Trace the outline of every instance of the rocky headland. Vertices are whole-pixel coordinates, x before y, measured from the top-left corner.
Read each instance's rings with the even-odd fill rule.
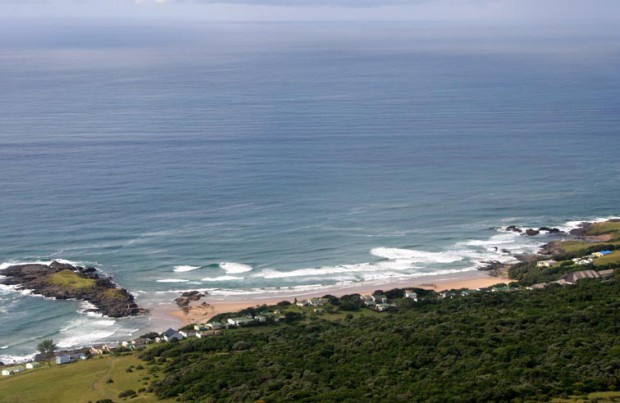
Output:
[[[23,264],[10,266],[2,271],[4,278],[0,278],[0,283],[13,286],[19,289],[30,290],[35,294],[57,299],[72,299],[89,302],[97,308],[92,311],[111,317],[118,317],[133,316],[146,312],[135,303],[134,298],[126,289],[118,287],[109,276],[105,276],[92,267],[74,266],[70,264],[55,261],[48,265],[42,264]]]

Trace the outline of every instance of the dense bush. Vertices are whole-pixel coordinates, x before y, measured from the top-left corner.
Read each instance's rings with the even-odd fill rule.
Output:
[[[551,287],[542,291],[488,292],[475,293],[469,296],[415,304],[404,304],[398,312],[379,316],[360,315],[351,320],[329,321],[321,319],[254,331],[225,332],[220,336],[155,346],[141,355],[151,364],[163,357],[162,377],[150,385],[160,398],[176,398],[187,401],[403,401],[509,401],[517,398],[541,400],[559,396],[609,390],[620,387],[620,281],[585,280],[572,287]]]

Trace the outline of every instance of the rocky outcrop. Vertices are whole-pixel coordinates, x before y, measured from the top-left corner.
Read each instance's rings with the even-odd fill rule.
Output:
[[[514,225],[510,225],[505,228],[506,231],[514,232],[519,233],[524,235],[533,236],[538,235],[542,232],[550,234],[557,234],[564,233],[560,229],[556,228],[548,227],[544,226],[537,229],[533,228],[523,229],[518,227]]]
[[[192,301],[198,301],[207,294],[202,293],[198,291],[188,291],[182,293],[180,297],[175,299],[176,304],[182,309],[189,308]]]
[[[72,299],[87,301],[96,307],[93,311],[112,317],[134,316],[146,312],[135,303],[134,298],[126,289],[118,287],[109,276],[105,276],[92,267],[82,267],[54,261],[50,265],[36,264],[27,264],[11,266],[2,271],[2,275],[7,277],[0,279],[1,284],[14,285],[19,289],[27,289],[36,294],[55,299]]]

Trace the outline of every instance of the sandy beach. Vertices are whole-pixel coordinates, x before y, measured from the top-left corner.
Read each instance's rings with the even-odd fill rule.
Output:
[[[283,300],[292,301],[296,299],[304,299],[323,296],[328,294],[338,296],[349,294],[369,294],[376,290],[386,290],[397,288],[415,287],[439,291],[464,288],[471,289],[483,288],[511,281],[505,278],[493,277],[479,270],[451,275],[417,277],[413,279],[402,279],[389,282],[372,282],[356,283],[334,286],[326,286],[322,288],[304,292],[283,289],[276,293],[250,295],[228,296],[208,295],[204,298],[191,304],[189,310],[184,311],[180,309],[172,302],[153,311],[153,315],[157,316],[162,320],[169,322],[173,320],[180,326],[196,323],[204,323],[217,314],[228,312],[235,312],[250,307],[265,305],[273,305]]]

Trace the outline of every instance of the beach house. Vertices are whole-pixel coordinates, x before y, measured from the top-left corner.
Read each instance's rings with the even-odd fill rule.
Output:
[[[172,340],[181,340],[185,337],[175,330],[171,328],[167,329],[162,335],[163,339],[168,342]]]
[[[383,304],[387,303],[387,297],[383,294],[375,294],[371,296],[373,302],[374,302],[377,304]]]
[[[227,323],[234,326],[238,326],[247,325],[256,321],[252,318],[242,317],[237,317],[235,318],[231,318],[227,319]]]
[[[592,253],[591,256],[595,258],[600,257],[601,257],[612,254],[612,251],[610,250],[602,250],[604,251],[600,251]]]
[[[404,297],[407,298],[411,299],[417,302],[417,297],[418,299],[417,293],[412,290],[405,290]]]
[[[26,364],[26,369],[33,369],[41,367],[41,364],[37,362],[30,362]]]
[[[547,260],[539,261],[536,264],[537,267],[542,268],[549,268],[554,266],[558,264],[558,262],[552,259]]]

